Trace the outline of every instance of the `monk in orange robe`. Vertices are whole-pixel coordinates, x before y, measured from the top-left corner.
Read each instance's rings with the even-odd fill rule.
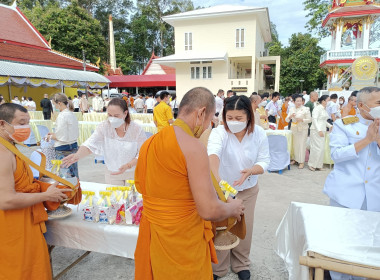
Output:
[[[0,106],[0,194],[0,279],[13,280],[38,280],[52,279],[50,263],[47,245],[43,233],[46,232],[45,222],[48,217],[42,202],[45,201],[60,201],[66,197],[62,190],[58,189],[55,184],[50,187],[47,192],[41,193],[39,184],[33,182],[33,175],[31,170],[25,162],[13,154],[5,145],[14,145],[14,141],[23,142],[30,136],[29,119],[29,115],[26,109],[20,105],[7,103]]]
[[[355,116],[357,115],[355,107],[357,103],[357,97],[355,96],[350,96],[348,100],[348,102],[346,106],[345,105],[341,111],[341,117],[343,118],[349,116]]]
[[[135,279],[154,280],[162,280],[180,279],[187,280],[213,280],[211,261],[217,262],[215,250],[212,239],[213,237],[211,221],[223,220],[228,217],[235,217],[239,219],[244,210],[241,200],[228,200],[228,204],[219,201],[212,185],[209,164],[205,147],[198,139],[204,130],[208,128],[215,113],[215,100],[211,92],[204,88],[194,88],[184,96],[180,105],[178,118],[171,127],[166,127],[159,133],[148,139],[141,148],[135,174],[136,189],[143,195],[143,210],[135,256]]]
[[[281,114],[280,119],[278,125],[278,130],[284,130],[284,128],[288,126],[288,124],[285,120],[287,116],[288,102],[289,104],[290,98],[288,97],[286,97],[284,103],[282,105]]]

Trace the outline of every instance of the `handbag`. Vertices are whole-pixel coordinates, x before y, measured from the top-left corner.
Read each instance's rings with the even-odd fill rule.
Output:
[[[240,221],[235,218],[229,218],[222,221],[212,223],[213,230],[214,234],[214,244],[216,250],[229,250],[235,247],[239,244],[239,239],[244,239],[246,235],[246,228],[245,219],[243,214]],[[224,202],[227,201],[221,188],[215,177],[211,171],[211,176],[213,185],[217,193],[220,200]]]
[[[81,202],[82,196],[82,191],[80,186],[79,179],[77,179],[77,183],[75,185],[72,183],[56,175],[51,172],[46,170],[46,158],[44,154],[39,152],[41,156],[41,166],[35,163],[26,156],[19,151],[16,147],[1,137],[0,138],[0,143],[6,147],[10,151],[17,156],[23,160],[29,165],[38,170],[40,174],[38,180],[34,180],[41,186],[41,192],[46,192],[49,187],[56,181],[60,183],[56,188],[65,189],[69,188],[72,189],[64,193],[69,197],[63,202],[67,202],[69,204],[77,205]],[[52,211],[57,210],[61,203],[62,202],[57,202],[45,201],[43,203],[46,209]],[[21,144],[19,144],[27,148],[29,148]],[[42,176],[45,175],[45,177]]]

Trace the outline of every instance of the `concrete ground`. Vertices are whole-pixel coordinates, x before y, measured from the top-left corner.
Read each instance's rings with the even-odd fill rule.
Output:
[[[324,182],[329,172],[330,167],[326,166],[326,171],[312,172],[307,169],[299,170],[296,166],[292,166],[290,171],[286,171],[281,175],[274,173],[267,173],[261,176],[259,180],[260,190],[256,206],[251,253],[251,280],[278,280],[287,279],[288,275],[283,262],[274,251],[275,232],[291,201],[328,205],[328,199],[322,192]],[[60,279],[76,279],[80,280],[99,279],[134,279],[134,260],[98,253],[91,253]],[[94,164],[94,157],[90,156],[79,163],[80,179],[86,181],[104,183],[104,172],[105,166],[101,164]],[[53,269],[55,276],[74,260],[81,255],[84,251],[58,247],[53,250],[52,257]],[[220,279],[227,280],[238,279],[237,275],[231,272],[227,276]]]

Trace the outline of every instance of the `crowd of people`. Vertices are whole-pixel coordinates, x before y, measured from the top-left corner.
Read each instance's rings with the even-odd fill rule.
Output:
[[[108,184],[123,185],[126,179],[135,178],[137,190],[142,194],[144,207],[135,255],[135,279],[176,279],[180,276],[185,279],[217,279],[226,275],[230,267],[242,280],[251,279],[250,267],[250,255],[255,206],[259,190],[259,176],[267,170],[270,163],[270,149],[265,129],[286,129],[292,132],[294,156],[292,163],[304,168],[308,138],[310,136],[310,154],[308,166],[311,171],[322,170],[326,133],[330,133],[331,156],[335,164],[324,185],[324,191],[330,199],[330,206],[376,211],[380,211],[379,173],[380,169],[380,87],[365,88],[358,92],[353,92],[344,105],[344,100],[334,94],[319,96],[316,92],[297,94],[282,98],[278,92],[261,94],[253,93],[249,98],[228,90],[226,98],[222,89],[214,96],[208,89],[199,87],[191,90],[185,94],[177,108],[176,98],[165,91],[154,97],[151,93],[146,100],[143,96],[132,99],[114,98],[106,104],[99,96],[93,97],[91,107],[85,95],[72,100],[72,111],[68,97],[62,94],[55,94],[52,98],[52,104],[59,112],[54,133],[49,133],[47,138],[53,141],[57,157],[63,161],[62,168],[68,168],[72,176],[79,177],[77,162],[92,153],[105,155],[107,170],[104,177]],[[0,192],[0,225],[0,237],[6,246],[0,247],[0,253],[7,258],[6,263],[14,264],[12,268],[0,272],[8,279],[34,277],[37,272],[40,279],[50,279],[51,275],[46,243],[43,239],[45,215],[36,220],[42,201],[60,201],[66,198],[65,193],[54,185],[45,193],[40,193],[39,184],[35,182],[29,168],[21,158],[15,157],[7,145],[25,141],[29,137],[30,131],[28,110],[21,104],[12,102],[0,106]],[[239,222],[243,216],[246,226],[246,237],[230,250],[214,251],[212,223],[232,218]],[[102,112],[105,106],[108,117],[82,146],[78,147],[78,121],[73,112],[77,109],[85,113],[89,111]],[[132,110],[152,113],[159,132],[147,139],[144,131],[139,124],[131,120],[130,114]],[[217,198],[215,191],[224,180],[237,190],[236,199],[228,198],[226,204]],[[28,264],[37,259],[42,270],[22,269],[20,260],[22,255]],[[23,245],[27,238],[34,249],[25,255]],[[331,272],[332,279],[355,279],[349,276]],[[15,242],[13,230],[15,224],[17,229],[28,228],[16,233],[24,236]]]

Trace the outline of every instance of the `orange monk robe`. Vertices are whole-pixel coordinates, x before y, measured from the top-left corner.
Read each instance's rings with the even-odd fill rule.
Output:
[[[43,234],[46,230],[45,223],[47,216],[45,209],[42,202],[33,206],[16,210],[0,210],[0,279],[9,280],[38,280],[46,280],[52,278],[50,263],[47,245]],[[16,192],[32,193],[40,191],[40,186],[33,182],[33,175],[31,170],[25,162],[16,157],[16,169],[14,173],[15,183],[15,188]]]
[[[186,160],[177,142],[174,127],[166,127],[159,133],[153,136],[145,142],[140,150],[138,163],[136,168],[135,179],[137,189],[143,196],[143,204],[144,208],[139,231],[139,235],[135,255],[135,279],[142,280],[169,280],[173,279],[190,280],[213,280],[211,261],[217,262],[215,250],[212,240],[213,236],[211,223],[202,219],[197,212],[195,202],[192,195],[188,179]]]
[[[284,103],[282,106],[282,110],[280,119],[278,125],[278,130],[283,130],[286,126],[287,128],[288,124],[285,120],[287,116],[287,108]]]
[[[348,114],[349,115],[356,116],[356,111],[354,107],[352,107],[352,108]]]

